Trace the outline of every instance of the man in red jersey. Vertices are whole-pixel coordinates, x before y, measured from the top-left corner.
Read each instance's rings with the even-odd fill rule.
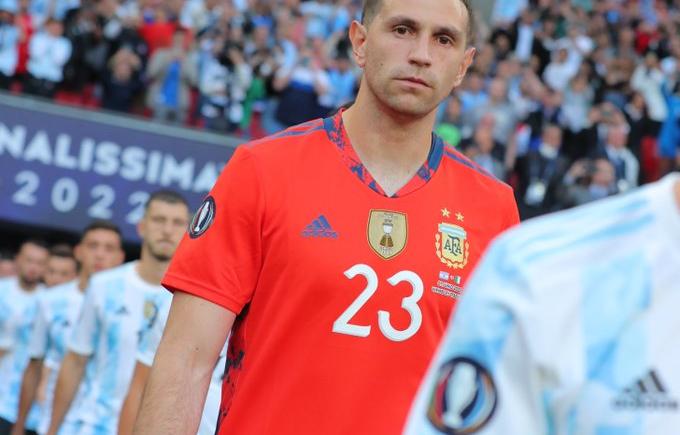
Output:
[[[175,293],[169,319],[150,377],[135,428],[135,434],[195,434],[212,370],[226,336],[231,331],[218,434],[260,435],[264,434],[389,435],[400,433],[412,400],[469,273],[492,237],[519,221],[511,189],[490,176],[432,134],[437,106],[462,80],[475,52],[469,45],[471,13],[467,0],[368,0],[365,6],[363,23],[352,22],[350,33],[355,59],[365,74],[355,104],[331,118],[313,121],[239,148],[194,218],[162,284]]]

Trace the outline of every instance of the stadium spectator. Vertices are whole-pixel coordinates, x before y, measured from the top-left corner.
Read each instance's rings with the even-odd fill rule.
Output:
[[[102,107],[106,109],[122,112],[131,112],[135,99],[139,92],[143,89],[144,85],[141,74],[142,63],[140,58],[131,50],[126,46],[119,49],[116,53],[109,61],[104,76],[102,86]]]
[[[610,196],[617,193],[616,178],[614,167],[608,159],[601,158],[595,160],[585,159],[577,161],[573,164],[567,173],[564,178],[563,192],[561,195],[561,200],[564,206],[569,207],[581,205]]]
[[[49,255],[47,244],[40,240],[31,239],[24,242],[17,253],[15,260],[17,276],[0,279],[0,434],[9,434],[16,419],[20,388],[23,371],[29,360],[28,351],[28,342],[36,311],[36,299],[39,292],[42,288],[42,281]]]
[[[237,27],[233,27],[229,35],[216,34],[206,41],[208,48],[201,56],[201,68],[198,82],[201,100],[200,112],[207,128],[211,130],[233,133],[240,126],[244,116],[244,102],[252,81],[252,70],[250,65],[246,62],[243,47],[240,42],[243,38]]]
[[[608,129],[606,139],[603,146],[598,151],[598,156],[607,159],[614,166],[616,184],[618,192],[624,192],[638,186],[639,164],[637,159],[627,147],[628,139],[627,126],[619,126]]]
[[[147,77],[150,82],[149,90],[147,96],[147,106],[152,109],[154,119],[160,121],[181,124],[187,119],[190,102],[190,88],[196,81],[196,69],[193,63],[193,57],[187,52],[189,35],[185,29],[177,28],[173,34],[171,47],[157,49],[150,58],[146,73]]]
[[[48,429],[59,367],[66,350],[66,344],[76,323],[83,302],[85,290],[92,274],[120,265],[124,258],[119,227],[107,221],[94,221],[84,229],[79,242],[72,251],[79,265],[77,278],[38,295],[36,318],[28,345],[30,360],[23,374],[21,392],[16,421],[11,435],[23,435],[26,428],[44,435]],[[72,416],[68,415],[65,420],[72,421]],[[78,394],[81,398],[83,393],[82,388]]]
[[[78,267],[74,256],[72,247],[67,244],[58,244],[51,247],[49,251],[49,257],[47,263],[43,280],[46,287],[50,288],[72,280],[76,277]]]
[[[317,56],[311,44],[307,44],[301,48],[295,64],[290,67],[283,66],[277,71],[273,84],[274,90],[280,93],[276,116],[276,120],[282,125],[287,127],[304,122],[308,120],[325,116],[328,111],[322,104],[322,98],[326,96],[330,89],[330,83],[328,73],[323,69],[325,61]]]
[[[71,42],[63,36],[64,28],[62,22],[50,17],[45,24],[44,30],[32,35],[29,45],[29,58],[27,66],[28,78],[25,91],[30,94],[51,98],[56,93],[58,84],[62,81],[64,66],[71,56],[72,50]]]
[[[8,89],[16,70],[19,58],[18,46],[20,35],[20,30],[14,23],[14,16],[16,9],[10,0],[0,0],[0,89]]]
[[[518,179],[516,191],[516,196],[521,217],[524,219],[533,217],[553,211],[559,210],[561,206],[558,196],[563,177],[567,170],[569,163],[567,159],[560,154],[563,139],[560,127],[554,124],[544,126],[541,138],[536,149],[529,150],[526,154],[517,158],[515,169]]]

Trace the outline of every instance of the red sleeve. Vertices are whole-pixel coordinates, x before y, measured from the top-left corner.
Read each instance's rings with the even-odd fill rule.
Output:
[[[262,227],[265,205],[264,196],[254,158],[248,149],[240,147],[235,152],[218,179],[212,190],[193,218],[188,231],[176,251],[162,283],[170,291],[182,291],[205,299],[238,314],[251,299],[260,273],[262,261]]]
[[[518,224],[520,220],[518,209],[513,189],[508,186],[508,188],[504,190],[505,201],[507,204],[505,212],[506,222],[502,231],[504,231]]]

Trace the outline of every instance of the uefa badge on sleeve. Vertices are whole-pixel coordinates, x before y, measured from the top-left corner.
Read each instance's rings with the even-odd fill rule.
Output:
[[[215,202],[212,196],[208,196],[197,210],[192,219],[189,226],[188,231],[189,236],[193,239],[201,236],[208,230],[215,218],[216,208]]]
[[[489,372],[477,362],[469,358],[459,357],[451,360],[444,364],[439,370],[431,393],[427,410],[427,417],[430,423],[442,433],[450,435],[466,435],[475,433],[484,427],[492,417],[497,405],[497,394],[495,385]]]

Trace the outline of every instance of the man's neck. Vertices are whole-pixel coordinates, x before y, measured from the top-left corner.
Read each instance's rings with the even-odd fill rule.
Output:
[[[27,292],[31,292],[35,290],[38,286],[38,284],[34,284],[28,283],[20,277],[18,279],[19,286],[23,291]]]
[[[160,261],[158,260],[148,253],[144,252],[143,251],[140,259],[136,266],[136,270],[141,279],[145,282],[151,285],[159,285],[169,265],[169,261]]]
[[[88,285],[90,276],[91,274],[87,272],[83,271],[82,270],[78,277],[78,289],[82,294],[85,291]]]
[[[675,190],[674,188],[676,204],[677,205],[679,210],[677,211],[680,211],[680,181],[677,181],[675,184]]]
[[[408,183],[425,161],[430,151],[435,115],[435,111],[421,118],[402,115],[392,111],[380,104],[366,91],[362,94],[361,90],[355,104],[343,113],[343,122],[353,147],[363,164],[386,193],[391,196]]]

